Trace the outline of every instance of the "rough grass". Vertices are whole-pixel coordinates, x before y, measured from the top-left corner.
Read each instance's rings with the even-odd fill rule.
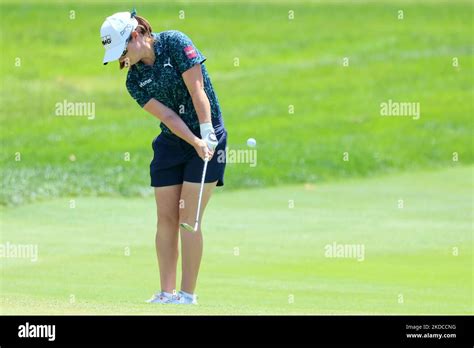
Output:
[[[177,29],[188,33],[208,58],[206,63],[222,106],[231,148],[244,149],[246,138],[255,137],[258,143],[258,165],[253,169],[246,164],[228,165],[225,189],[300,183],[313,183],[340,178],[367,176],[425,168],[438,168],[452,165],[453,152],[457,152],[461,163],[472,164],[473,63],[471,27],[473,5],[467,2],[393,2],[334,3],[234,2],[165,3],[145,2],[136,4],[139,13],[150,19],[155,31]],[[40,199],[75,195],[145,195],[149,193],[148,165],[151,158],[151,141],[159,131],[157,121],[140,109],[124,88],[125,74],[114,65],[102,66],[103,49],[100,43],[99,28],[104,18],[114,12],[128,9],[129,3],[107,2],[4,2],[0,3],[1,57],[0,117],[1,135],[0,163],[1,177],[0,204],[19,204]],[[421,118],[380,116],[380,103],[389,100],[421,103]],[[75,102],[95,102],[96,118],[55,116],[55,104],[64,100]],[[295,20],[288,20],[289,9],[295,10]],[[397,20],[398,9],[404,10],[404,20]],[[179,10],[185,10],[186,20],[178,19]],[[342,67],[343,57],[349,57],[349,67]],[[458,58],[460,67],[452,67],[453,56]],[[351,160],[343,162],[343,152],[348,152]],[[240,58],[240,67],[234,67],[234,57]],[[125,152],[130,153],[131,161],[124,161]],[[70,10],[75,10],[75,20],[70,19]],[[294,114],[289,114],[289,105],[294,105]],[[18,56],[22,66],[14,66]]]

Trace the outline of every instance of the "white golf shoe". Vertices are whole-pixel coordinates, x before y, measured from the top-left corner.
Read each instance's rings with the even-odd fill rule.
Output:
[[[176,296],[170,293],[163,292],[159,292],[155,294],[150,299],[145,302],[150,303],[159,303],[163,304],[172,303]]]
[[[174,297],[174,299],[169,303],[173,304],[192,304],[196,305],[198,304],[197,300],[197,296],[196,294],[190,295],[192,294],[184,293],[183,291],[179,291]]]

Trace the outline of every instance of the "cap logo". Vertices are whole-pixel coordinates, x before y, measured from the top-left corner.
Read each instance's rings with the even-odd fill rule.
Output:
[[[101,37],[102,43],[104,46],[111,44],[111,36],[109,35],[105,35],[107,36],[103,36],[102,39]]]
[[[123,30],[121,32],[120,30],[120,35],[123,36],[126,31],[130,28],[132,28],[132,25],[131,24],[127,24]]]

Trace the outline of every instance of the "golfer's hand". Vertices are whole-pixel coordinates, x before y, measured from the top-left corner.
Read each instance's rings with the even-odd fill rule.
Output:
[[[218,141],[216,136],[215,131],[211,122],[206,122],[208,123],[201,123],[200,126],[200,132],[202,140],[204,140],[208,146],[211,151],[214,151],[218,144]]]
[[[200,158],[202,158],[203,160],[207,157],[209,161],[211,159],[214,153],[214,151],[209,148],[207,143],[204,140],[197,138],[196,139],[194,147]]]
[[[212,151],[214,151],[218,144],[218,141],[214,132],[208,133],[206,137],[202,139],[207,144],[208,148]]]

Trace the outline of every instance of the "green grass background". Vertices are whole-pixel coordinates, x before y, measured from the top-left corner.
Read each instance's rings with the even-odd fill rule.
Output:
[[[105,16],[136,6],[139,13],[149,19],[155,31],[177,29],[187,33],[208,58],[206,63],[221,104],[229,136],[229,146],[235,149],[244,148],[249,136],[258,141],[258,166],[236,165],[228,169],[226,189],[322,181],[331,179],[450,166],[453,152],[458,152],[461,163],[472,164],[473,65],[472,40],[472,4],[468,2],[324,2],[320,3],[240,2],[75,2],[1,2],[1,66],[2,77],[0,106],[2,137],[0,160],[2,171],[1,204],[11,204],[64,195],[137,195],[150,193],[148,167],[151,157],[151,141],[159,132],[158,121],[140,109],[124,88],[125,72],[120,72],[115,64],[102,65],[103,49],[100,43],[99,29]],[[389,100],[421,103],[421,119],[416,121],[409,117],[380,117],[380,103]],[[55,104],[64,100],[75,102],[95,102],[97,118],[55,116]],[[350,57],[350,67],[342,67],[342,57]],[[350,162],[342,162],[343,152],[349,152]],[[452,67],[453,56],[459,59],[459,68]],[[295,20],[288,20],[288,10],[294,10]],[[397,19],[399,9],[404,10],[404,20]],[[124,152],[131,154],[130,162],[124,162]],[[185,11],[185,20],[178,19],[180,9]],[[240,58],[240,67],[234,67],[234,57]],[[21,67],[14,66],[16,57],[21,58]],[[294,105],[295,114],[288,114],[289,105]],[[21,153],[21,161],[15,161],[16,152]],[[75,11],[75,20],[70,19],[70,10]],[[75,155],[76,162],[69,161],[71,153]]]
[[[315,314],[376,313],[380,314],[473,313],[472,261],[473,165],[473,72],[472,3],[468,1],[252,2],[0,1],[0,97],[1,243],[38,244],[40,258],[35,264],[24,259],[1,258],[1,314],[35,313],[184,314]],[[226,171],[226,186],[212,198],[204,220],[205,248],[197,292],[201,303],[198,307],[152,306],[142,303],[159,287],[154,245],[155,208],[147,168],[152,156],[151,141],[159,132],[158,121],[140,109],[125,89],[125,73],[114,64],[103,67],[99,29],[105,16],[134,7],[153,24],[154,31],[176,29],[187,33],[208,59],[206,63],[221,104],[232,149],[245,149],[248,137],[257,138],[258,165],[228,164]],[[380,103],[390,100],[421,103],[421,118],[380,116]],[[365,244],[365,260],[324,258],[324,246],[332,243]],[[56,102],[95,102],[96,118],[54,116]],[[76,209],[69,209],[69,199],[76,199]],[[351,59],[349,67],[342,67],[343,57]],[[288,10],[294,10],[295,20],[288,20]],[[397,20],[398,10],[404,10],[404,20]],[[452,67],[453,57],[458,57],[460,67]],[[180,9],[185,11],[186,20],[178,19]],[[288,105],[294,105],[295,114],[288,114]],[[130,152],[131,161],[124,161],[124,152]],[[233,66],[235,56],[240,59],[240,67]],[[343,162],[343,153],[348,151],[350,160]],[[21,67],[15,67],[15,58],[21,58]],[[405,208],[397,208],[401,198]]]

